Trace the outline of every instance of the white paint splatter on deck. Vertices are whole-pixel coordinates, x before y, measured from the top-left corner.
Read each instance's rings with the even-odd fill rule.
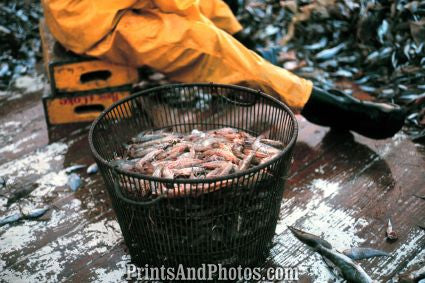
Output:
[[[126,273],[126,266],[130,261],[130,257],[129,255],[126,255],[122,256],[120,261],[117,262],[114,267],[92,269],[90,270],[96,272],[94,273],[96,274],[89,279],[93,282],[111,283],[120,282],[127,282],[124,277]]]
[[[312,185],[313,189],[320,190],[323,194],[323,198],[327,198],[332,196],[337,193],[340,189],[340,184],[335,182],[331,182],[323,179],[315,179],[314,181],[313,179]]]
[[[56,157],[60,155],[62,156],[61,160],[69,147],[63,143],[53,143],[43,148],[39,149],[32,153],[26,155],[18,159],[10,161],[4,164],[0,165],[0,176],[5,176],[12,181],[21,177],[32,174],[39,175],[43,175],[53,170],[51,161]]]
[[[6,266],[6,262],[0,259],[0,272],[3,271],[4,267]]]
[[[31,194],[31,196],[34,196],[41,197],[50,195],[56,188],[61,187],[66,185],[68,180],[68,176],[65,172],[65,169],[62,170],[58,172],[50,172],[44,175],[39,179],[37,181],[38,186]]]
[[[12,153],[16,153],[22,150],[24,144],[29,142],[30,141],[35,139],[42,133],[38,132],[35,132],[37,133],[32,133],[31,135],[24,137],[23,138],[18,140],[15,142],[1,148],[0,149],[0,154],[3,154],[8,152]]]
[[[283,249],[286,257],[279,260],[279,265],[284,266],[298,266],[300,275],[308,275],[314,278],[315,282],[326,282],[329,280],[336,282],[340,282],[323,261],[319,255],[315,254],[299,241],[287,230],[287,226],[295,225],[296,227],[317,235],[329,241],[335,249],[342,250],[354,246],[358,246],[365,241],[356,234],[369,224],[365,218],[355,218],[356,211],[349,209],[341,209],[330,203],[329,200],[336,196],[342,187],[340,183],[322,179],[314,179],[307,188],[309,192],[313,194],[308,202],[303,206],[296,205],[294,198],[282,201],[281,210],[281,219],[278,223],[276,230],[277,235],[274,240],[277,245],[274,249]]]
[[[30,282],[55,282],[64,277],[71,266],[77,264],[84,264],[76,262],[79,260],[88,260],[83,257],[91,255],[100,256],[110,250],[120,242],[122,238],[118,223],[114,220],[109,220],[104,218],[98,222],[91,223],[80,227],[76,227],[73,232],[66,234],[47,244],[16,263],[15,265],[24,265],[24,268],[5,269],[0,276],[0,281],[13,282],[21,281]],[[30,273],[26,271],[21,272],[20,269],[29,270],[34,271]]]
[[[425,249],[421,249],[423,250],[418,254],[417,254],[415,258],[409,262],[410,263],[406,266],[406,270],[407,269],[413,266],[425,266]]]
[[[36,242],[37,236],[42,234],[47,231],[54,231],[61,228],[61,225],[70,225],[73,221],[77,222],[81,217],[81,211],[79,211],[79,207],[73,207],[73,201],[68,204],[65,204],[61,210],[53,210],[49,219],[48,222],[40,221],[26,221],[21,224],[8,227],[7,225],[2,227],[3,233],[0,237],[0,241],[3,245],[0,245],[0,254],[5,255],[13,253],[21,250]]]
[[[40,199],[57,188],[66,184],[66,176],[63,170],[56,172],[56,166],[62,166],[64,155],[69,147],[63,143],[53,143],[43,148],[41,148],[16,160],[0,165],[0,176],[7,176],[7,184],[12,184],[22,178],[30,175],[34,175],[34,183],[38,183],[38,187],[29,195],[35,198],[28,204],[22,207],[23,211],[26,212],[34,208],[38,208],[46,206]],[[57,211],[52,208],[49,222],[26,221],[19,225],[6,225],[0,228],[1,235],[0,238],[0,254],[4,255],[15,252],[26,248],[28,244],[33,243],[36,239],[36,235],[40,235],[49,230],[53,229],[65,220],[69,221],[75,216],[69,211],[67,211],[68,215],[65,215],[66,212],[61,210]],[[18,206],[14,203],[7,211],[7,215],[19,212]],[[5,211],[6,207],[2,206],[0,210]],[[5,197],[2,202],[8,201]],[[63,209],[67,208],[66,204]]]
[[[400,263],[408,259],[408,256],[416,253],[421,246],[423,248],[424,243],[423,239],[425,232],[421,231],[416,231],[409,234],[407,239],[402,245],[392,252],[392,256],[381,259],[379,263],[373,268],[373,273],[377,274],[381,276],[387,275],[392,272],[398,267]],[[424,260],[424,258],[421,259]]]

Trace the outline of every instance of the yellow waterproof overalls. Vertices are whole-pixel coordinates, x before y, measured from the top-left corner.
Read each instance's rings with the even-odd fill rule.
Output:
[[[227,5],[221,0],[120,0],[116,1],[100,0],[42,0],[47,24],[55,38],[65,47],[78,54],[83,54],[130,66],[148,66],[166,74],[171,80],[179,82],[210,82],[247,85],[275,95],[295,110],[301,109],[307,101],[312,90],[312,83],[266,61],[254,52],[246,48],[230,35],[241,30],[241,26]]]

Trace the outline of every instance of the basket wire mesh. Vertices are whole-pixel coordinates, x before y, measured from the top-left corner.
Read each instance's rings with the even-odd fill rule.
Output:
[[[261,92],[238,86],[212,84],[180,84],[163,86],[140,92],[118,102],[105,111],[92,125],[89,136],[91,149],[102,174],[110,198],[133,262],[141,266],[148,264],[156,266],[176,266],[180,264],[187,266],[199,266],[203,264],[222,264],[226,266],[253,266],[265,257],[276,227],[283,193],[284,183],[292,158],[292,152],[297,135],[297,124],[294,116],[287,106],[275,99]],[[220,177],[204,179],[166,179],[123,171],[112,166],[110,161],[117,157],[123,157],[125,151],[123,145],[140,131],[164,129],[180,133],[187,133],[195,129],[205,131],[222,127],[228,127],[240,129],[257,136],[261,134],[267,138],[282,141],[286,146],[280,155],[264,164],[249,169],[245,171]],[[158,187],[184,187],[186,194],[172,194],[168,191],[156,198],[147,196],[142,193],[144,187]]]

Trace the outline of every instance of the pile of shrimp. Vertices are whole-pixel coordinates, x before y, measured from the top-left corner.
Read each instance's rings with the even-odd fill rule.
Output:
[[[229,175],[233,173],[240,172],[269,161],[281,153],[284,146],[283,142],[267,139],[262,136],[255,137],[244,131],[232,128],[221,128],[204,132],[194,129],[191,133],[183,134],[163,131],[143,132],[132,138],[129,144],[125,146],[124,158],[117,158],[112,161],[113,165],[124,171],[135,172],[160,178],[173,179],[205,179]],[[193,185],[187,184],[175,184],[173,188],[166,188],[163,184],[162,188],[152,188],[152,186],[141,182],[139,185],[143,187],[144,193],[160,194],[164,192],[175,195],[184,195],[195,189]],[[218,187],[228,186],[230,181],[222,182]],[[205,191],[204,185],[201,190]],[[129,186],[132,184],[123,184]]]

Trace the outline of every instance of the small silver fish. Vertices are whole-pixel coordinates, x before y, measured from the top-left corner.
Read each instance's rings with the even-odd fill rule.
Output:
[[[386,232],[387,239],[390,241],[395,241],[399,238],[398,237],[396,233],[393,229],[390,219],[388,221]]]
[[[0,227],[7,224],[13,223],[19,221],[22,217],[23,216],[19,213],[15,213],[15,214],[10,215],[1,219],[0,220]]]
[[[343,254],[338,252],[332,248],[330,243],[314,235],[300,230],[293,227],[288,226],[288,227],[295,237],[312,248],[321,255],[327,261],[331,262],[333,266],[337,267],[340,272],[345,279],[350,282],[365,283],[370,283],[373,281],[360,266],[353,262],[350,258]]]
[[[344,250],[342,253],[350,258],[354,260],[368,259],[369,258],[383,256],[388,256],[390,255],[386,252],[379,250],[371,248],[354,247],[354,248]]]
[[[425,195],[420,195],[414,194],[414,196],[420,199],[425,200]]]
[[[322,60],[326,60],[331,58],[341,51],[343,49],[346,47],[346,43],[342,43],[332,48],[327,49],[323,50],[316,54],[316,59]]]
[[[77,174],[73,173],[69,175],[68,180],[68,184],[72,191],[74,192],[78,190],[82,183],[80,176]]]
[[[384,38],[387,33],[389,29],[389,25],[387,21],[385,20],[383,20],[382,24],[378,27],[377,32],[379,42],[383,44],[384,42]]]
[[[349,282],[364,283],[372,283],[373,281],[365,271],[357,264],[351,259],[345,255],[338,252],[332,249],[327,248],[321,245],[317,245],[316,251],[325,258],[326,258],[331,262],[338,268],[341,273],[342,277]]]
[[[313,248],[314,248],[319,245],[323,246],[330,249],[332,248],[332,245],[327,241],[313,234],[308,233],[291,226],[288,226],[288,228],[296,238],[305,244]]]
[[[45,208],[41,208],[35,209],[31,211],[22,218],[26,219],[35,219],[40,217],[46,213],[50,208],[48,207],[43,207]]]
[[[307,45],[303,46],[303,49],[306,50],[315,50],[325,47],[327,43],[328,42],[326,37],[322,37],[320,41],[310,45]]]
[[[69,174],[75,171],[86,167],[86,165],[74,165],[69,167],[68,166],[65,170],[65,173],[68,174]]]
[[[98,165],[95,163],[91,164],[87,169],[87,174],[94,174],[98,172]]]

